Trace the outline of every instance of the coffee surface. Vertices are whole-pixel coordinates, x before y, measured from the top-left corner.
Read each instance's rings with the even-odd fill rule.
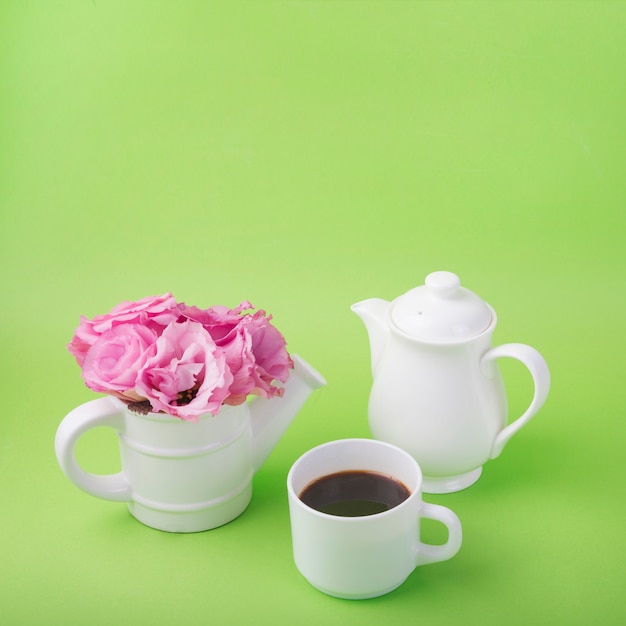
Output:
[[[302,492],[299,497],[308,506],[326,514],[348,517],[357,517],[377,514],[388,510],[398,505],[410,496],[410,491],[399,481],[394,478],[374,472],[357,470],[340,472],[322,477],[309,484]]]

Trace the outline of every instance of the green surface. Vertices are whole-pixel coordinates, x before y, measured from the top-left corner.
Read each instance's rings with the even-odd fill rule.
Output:
[[[0,5],[0,251],[3,291],[0,333],[3,418],[0,424],[0,621],[4,624],[469,624],[612,625],[626,622],[624,422],[626,123],[626,2],[164,2],[1,0]],[[398,591],[378,599],[356,603],[328,598],[308,585],[292,563],[285,478],[292,461],[312,446],[338,437],[367,436],[366,409],[370,378],[366,332],[348,306],[366,297],[394,298],[439,268],[454,271],[499,312],[495,342],[527,342],[541,351],[551,368],[554,386],[543,410],[484,471],[478,484],[461,493],[425,498],[457,511],[464,527],[464,545],[454,560],[418,569]],[[244,298],[271,312],[293,350],[314,364],[329,380],[310,400],[255,478],[253,502],[241,518],[217,530],[185,537],[151,530],[132,519],[123,505],[98,500],[79,491],[60,473],[52,443],[58,423],[71,408],[96,396],[83,386],[77,366],[65,349],[80,316],[107,312],[116,302],[169,291],[188,303],[237,305]],[[111,473],[118,467],[115,436],[103,429],[81,440],[78,453],[88,470]],[[520,365],[503,363],[512,413],[518,414],[530,400],[530,378]],[[423,526],[425,540],[444,540],[435,523]]]

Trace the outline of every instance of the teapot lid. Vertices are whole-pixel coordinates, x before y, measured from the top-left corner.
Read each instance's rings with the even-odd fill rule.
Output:
[[[492,314],[490,308],[482,299],[468,289],[461,287],[459,277],[453,273],[445,271],[437,271],[428,275],[425,280],[425,285],[412,289],[396,299],[392,304],[391,313],[392,320],[397,327],[410,336],[427,341],[444,342],[458,341],[470,338],[484,331],[491,324]]]

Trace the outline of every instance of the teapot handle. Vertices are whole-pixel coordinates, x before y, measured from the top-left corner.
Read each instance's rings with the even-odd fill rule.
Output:
[[[108,396],[87,402],[73,409],[61,422],[56,433],[55,444],[55,449],[58,462],[65,475],[77,486],[89,494],[108,500],[127,502],[132,499],[131,488],[122,472],[109,475],[96,475],[85,471],[78,464],[75,457],[75,446],[80,436],[92,428],[103,426],[111,427],[119,433],[123,428],[123,419],[112,399]]]
[[[501,430],[497,435],[491,449],[490,458],[493,459],[499,456],[509,439],[537,413],[546,400],[550,386],[550,375],[548,367],[544,359],[537,350],[525,344],[513,343],[501,345],[491,349],[482,356],[480,363],[484,373],[491,377],[495,374],[494,369],[495,365],[494,361],[499,358],[506,357],[514,358],[524,364],[530,371],[534,384],[534,396],[529,407],[521,416]]]

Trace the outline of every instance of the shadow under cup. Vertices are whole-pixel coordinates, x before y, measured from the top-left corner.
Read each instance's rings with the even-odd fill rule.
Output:
[[[308,451],[295,462],[287,478],[294,560],[299,571],[314,587],[327,594],[346,599],[365,599],[385,594],[401,585],[417,565],[443,560],[450,557],[458,551],[461,541],[460,524],[456,515],[444,507],[423,503],[421,499],[422,475],[419,466],[412,456],[394,445],[375,440],[363,439],[346,439],[327,443]],[[346,471],[373,472],[394,478],[408,488],[410,494],[404,501],[390,509],[376,514],[350,517],[327,514],[306,505],[299,497],[312,482],[329,475]],[[436,519],[448,526],[449,538],[445,546],[429,546],[420,542],[419,525],[420,516]]]

